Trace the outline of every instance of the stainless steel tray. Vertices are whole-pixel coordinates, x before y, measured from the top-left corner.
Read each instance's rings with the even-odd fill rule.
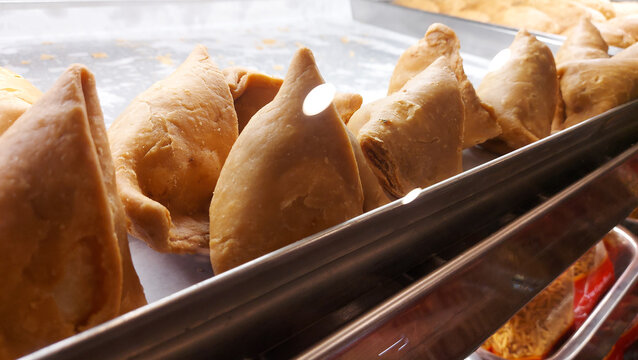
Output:
[[[600,359],[605,357],[612,346],[624,331],[628,330],[629,323],[638,311],[638,302],[628,306],[622,306],[623,303],[635,302],[635,298],[638,294],[638,238],[623,227],[616,227],[609,235],[611,241],[606,241],[607,247],[614,253],[613,262],[615,281],[613,285],[597,305],[588,318],[576,332],[569,337],[559,349],[549,356],[547,360],[574,359]],[[502,358],[482,349],[476,352],[483,360],[498,360]],[[603,341],[606,345],[602,346]]]
[[[638,102],[633,102],[540,142],[490,162],[493,157],[472,149],[463,154],[466,166],[476,168],[415,194],[411,201],[400,200],[291,245],[212,279],[207,258],[157,254],[132,238],[132,251],[135,264],[152,304],[32,354],[27,358],[110,358],[287,357],[299,353],[363,313],[423,277],[557,193],[622,152],[637,140],[638,124],[632,121]],[[417,39],[356,21],[357,1],[353,1],[353,10],[342,0],[308,2],[272,1],[195,2],[137,1],[130,4],[118,1],[26,2],[0,2],[0,59],[0,65],[8,65],[45,89],[69,62],[84,61],[96,74],[107,125],[136,94],[172,71],[196,43],[205,43],[220,65],[247,65],[281,76],[298,42],[313,48],[323,76],[343,91],[362,91],[366,102],[383,95],[397,57]],[[580,255],[593,241],[620,221],[638,201],[623,185],[607,196],[617,196],[621,191],[624,198],[599,221],[587,224],[588,233],[572,246],[567,258],[558,260],[525,296],[532,296],[570,257]],[[474,82],[481,78],[491,59],[464,45],[463,54],[468,75]],[[512,35],[492,44],[494,54],[511,43]],[[461,21],[455,29],[463,41],[469,23]],[[513,310],[524,298],[518,298],[507,308]],[[53,60],[40,60],[41,54],[53,55]],[[98,52],[106,53],[108,58],[91,57]],[[429,23],[418,20],[423,33]],[[501,34],[501,30],[493,27],[491,35]],[[169,53],[174,64],[166,64]],[[87,32],[76,33],[79,25]],[[490,36],[489,25],[483,31]]]

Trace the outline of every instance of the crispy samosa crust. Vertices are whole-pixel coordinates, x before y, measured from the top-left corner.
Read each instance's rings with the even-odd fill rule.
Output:
[[[360,94],[352,93],[342,93],[338,92],[335,96],[334,103],[336,109],[343,122],[347,124],[354,113],[361,107],[363,100]]]
[[[405,83],[422,71],[441,56],[446,56],[458,82],[465,108],[465,119],[463,137],[463,147],[468,148],[495,137],[501,133],[501,129],[495,120],[490,114],[491,108],[482,102],[477,95],[475,90],[465,74],[463,67],[463,61],[460,55],[460,42],[453,30],[443,24],[435,23],[429,27],[424,37],[416,44],[406,50],[401,56],[392,74],[388,94],[392,94],[402,88]]]
[[[28,81],[21,76],[7,69],[0,67],[0,135],[21,115],[43,94]]]
[[[219,174],[230,149],[238,134],[238,126],[231,93],[222,73],[211,60],[205,48],[200,44],[171,76],[158,82],[134,99],[108,130],[116,171],[119,193],[130,221],[129,232],[145,241],[153,248],[162,252],[191,253],[208,251],[208,209]]]
[[[562,97],[565,105],[565,121],[559,124],[559,129],[564,129],[574,125],[634,99],[638,98],[638,60],[629,58],[618,58],[614,57],[610,59],[593,59],[569,62],[559,68],[558,72]]]
[[[255,114],[235,143],[222,170],[210,208],[210,252],[213,269],[218,274],[358,215],[363,212],[363,194],[355,157],[346,130],[333,105],[315,116],[303,115],[302,105],[307,94],[314,88],[324,82],[315,64],[311,51],[302,47],[294,56],[282,86],[275,99]]]
[[[583,17],[578,24],[578,25],[571,29],[565,41],[557,53],[556,58],[556,67],[569,61],[576,60],[603,58],[608,58],[608,46],[595,26],[587,18]]]
[[[130,258],[122,206],[116,193],[114,174],[104,124],[92,74],[84,66],[72,65],[57,81],[50,90],[17,120],[0,138],[0,210],[3,215],[0,221],[0,341],[10,359],[22,355],[101,323],[146,303],[143,292]]]
[[[638,59],[638,43],[636,43],[625,49],[613,56],[613,59]]]
[[[386,204],[392,201],[384,191],[379,181],[373,172],[366,159],[359,143],[355,136],[346,128],[349,139],[354,152],[362,187],[364,199],[363,210],[366,212]]]
[[[482,100],[493,108],[498,122],[504,132],[496,139],[484,143],[483,147],[498,153],[504,153],[522,147],[549,135],[551,131],[552,121],[557,108],[558,94],[558,84],[554,59],[550,49],[525,30],[521,30],[517,34],[513,42],[509,48],[510,56],[502,66],[486,75],[477,90],[479,96]]]
[[[273,100],[279,89],[283,81],[282,79],[269,76],[265,74],[239,67],[233,67],[222,70],[224,74],[234,100],[234,105],[238,120],[238,128],[240,133],[255,113],[264,106]]]
[[[440,57],[428,67],[406,83],[401,90],[381,99],[364,106],[352,116],[349,127],[353,131],[363,122],[357,137],[370,166],[386,191],[396,197],[402,197],[415,187],[425,187],[454,175],[462,171],[461,160],[464,108],[457,80],[445,57]]]
[[[227,82],[234,100],[234,104],[238,119],[239,128],[240,133],[252,117],[257,111],[274,99],[283,81],[283,79],[273,77],[251,70],[240,67],[231,67],[223,70]],[[335,97],[334,102],[337,111],[344,122],[347,123],[354,112],[359,109],[362,103],[362,98],[359,94],[338,92]]]

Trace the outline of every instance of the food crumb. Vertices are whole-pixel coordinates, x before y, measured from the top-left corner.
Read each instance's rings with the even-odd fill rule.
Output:
[[[268,38],[266,39],[262,39],[262,43],[266,45],[273,45],[277,44],[277,40]]]
[[[273,69],[277,71],[282,70],[283,70],[284,67],[282,65],[276,64],[277,65],[273,65]]]
[[[287,27],[278,27],[277,29],[282,32],[288,32],[290,29]]]
[[[26,65],[32,64],[31,63],[31,61],[29,60],[23,60],[22,59],[21,64]]]
[[[171,54],[169,53],[167,53],[163,55],[158,55],[156,58],[159,62],[165,65],[173,65],[173,61],[171,58]]]
[[[306,46],[300,42],[295,42],[295,44],[298,48],[302,48]]]
[[[348,57],[353,57],[355,56],[355,52],[351,50],[350,50],[348,54],[350,56]]]
[[[346,36],[344,36],[340,38],[341,42],[345,44],[345,43],[349,43],[350,41],[350,39]]]
[[[229,60],[226,62],[230,65],[235,65],[235,62],[233,60]]]
[[[92,57],[97,59],[100,58],[106,58],[109,56],[106,53],[102,52],[98,52],[94,53],[91,53],[91,55]]]
[[[55,58],[55,56],[50,54],[41,54],[40,59],[43,60],[51,60]]]
[[[202,273],[206,272],[205,271],[203,268],[199,267],[197,269],[198,272]]]
[[[264,48],[262,46],[258,45],[256,47],[257,50],[263,50]]]
[[[50,41],[45,41],[40,44],[45,45],[51,45],[54,43]]]

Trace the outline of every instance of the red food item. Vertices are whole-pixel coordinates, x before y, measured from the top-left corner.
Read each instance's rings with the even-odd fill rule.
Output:
[[[591,313],[600,299],[614,283],[614,271],[613,264],[607,255],[599,266],[594,269],[590,272],[574,279],[574,330],[577,330],[584,322]]]

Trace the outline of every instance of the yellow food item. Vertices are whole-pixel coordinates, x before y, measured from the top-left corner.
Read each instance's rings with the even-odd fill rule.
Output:
[[[464,108],[457,80],[445,57],[441,57],[406,83],[399,91],[364,106],[354,114],[348,126],[355,134],[372,169],[386,191],[396,197],[402,197],[415,187],[426,187],[461,172],[462,133],[464,116]]]
[[[482,145],[491,151],[502,153],[522,147],[549,135],[557,105],[558,95],[558,84],[553,56],[550,49],[525,30],[521,30],[517,34],[513,42],[509,48],[510,56],[502,66],[486,75],[477,90],[479,97],[486,103],[493,108],[498,122],[504,132],[497,139],[486,142]]]
[[[235,143],[221,172],[210,207],[210,256],[214,272],[218,274],[363,213],[363,193],[355,156],[344,125],[332,104],[315,116],[305,115],[302,110],[304,99],[311,90],[324,82],[317,68],[311,51],[302,47],[295,54],[280,90],[274,100],[265,106],[254,115]]]
[[[565,120],[559,124],[561,130],[574,125],[634,99],[638,98],[638,60],[631,58],[622,58],[592,59],[570,62],[559,67],[558,72],[562,97],[565,107]]]
[[[181,66],[167,78],[158,82],[136,97],[112,125],[108,131],[117,177],[119,193],[130,221],[129,232],[145,241],[154,249],[163,252],[185,253],[208,252],[208,208],[223,164],[238,134],[238,124],[230,91],[222,73],[212,61],[204,47],[199,45]]]
[[[21,76],[5,68],[0,67],[0,135],[43,94],[28,81]]]
[[[460,43],[454,31],[443,24],[435,23],[429,27],[424,37],[416,44],[407,49],[401,56],[393,72],[390,82],[388,93],[389,95],[399,90],[410,80],[426,68],[442,55],[448,58],[449,64],[453,70],[459,85],[465,108],[463,131],[463,147],[467,148],[481,143],[500,134],[501,130],[494,118],[489,113],[486,109],[492,110],[480,101],[474,88],[467,78],[463,68],[463,63],[460,53]]]
[[[483,347],[503,358],[511,360],[518,359],[539,359],[545,357],[558,341],[572,326],[574,318],[573,310],[574,294],[573,275],[571,267],[540,293],[486,341]]]
[[[114,171],[93,75],[81,65],[72,65],[55,84],[0,137],[0,210],[3,215],[0,221],[0,328],[0,358],[15,358],[106,321],[146,303],[142,288],[131,261],[126,230],[126,219],[116,190]]]

